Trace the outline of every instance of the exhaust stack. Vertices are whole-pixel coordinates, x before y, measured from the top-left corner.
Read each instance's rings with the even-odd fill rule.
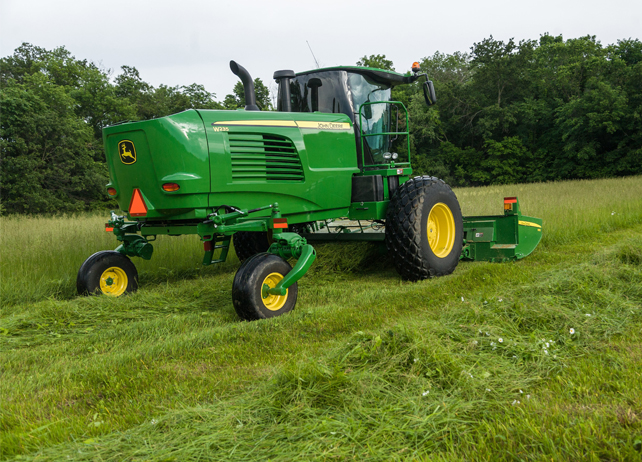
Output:
[[[253,81],[250,75],[246,69],[232,60],[230,62],[230,68],[234,74],[238,76],[241,80],[243,84],[244,88],[245,101],[246,103],[245,110],[261,111],[256,104],[255,91]]]

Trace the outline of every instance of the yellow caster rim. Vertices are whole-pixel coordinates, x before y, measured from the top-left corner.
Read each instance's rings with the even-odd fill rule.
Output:
[[[427,226],[427,236],[430,247],[434,254],[439,258],[444,258],[449,255],[453,248],[455,240],[455,223],[453,215],[449,207],[443,203],[437,203],[431,209],[428,217]]]
[[[100,289],[102,293],[111,296],[120,296],[126,291],[128,284],[128,277],[124,270],[118,267],[110,267],[103,272],[100,278]]]
[[[262,300],[266,308],[271,311],[276,311],[280,309],[284,306],[286,302],[288,297],[288,292],[286,288],[286,295],[279,295],[267,294]],[[264,280],[260,287],[262,287],[266,284],[269,288],[273,288],[282,280],[284,276],[280,274],[275,272],[268,275]]]

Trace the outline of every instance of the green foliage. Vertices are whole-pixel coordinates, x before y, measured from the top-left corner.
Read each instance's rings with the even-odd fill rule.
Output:
[[[215,96],[199,84],[171,87],[164,85],[155,88],[142,80],[136,67],[123,66],[120,74],[111,82],[109,72],[86,60],[78,60],[63,47],[50,50],[24,43],[10,56],[0,59],[0,103],[2,107],[0,146],[2,153],[0,163],[2,207],[3,213],[41,213],[70,212],[112,206],[104,191],[104,186],[108,181],[102,141],[102,127],[124,120],[141,120],[164,116],[192,108],[223,109],[222,105],[214,100]]]
[[[255,95],[256,103],[260,110],[270,111],[274,109],[270,97],[269,89],[265,86],[260,78],[255,78],[253,84],[254,82]],[[223,105],[225,109],[229,109],[231,110],[245,107],[246,103],[245,98],[244,87],[241,81],[236,83],[233,89],[233,94],[226,95]]]
[[[29,76],[38,75],[44,76],[49,84],[64,88],[65,93],[72,97],[75,102],[74,109],[75,114],[93,129],[96,139],[102,139],[101,129],[105,126],[134,115],[130,102],[116,94],[113,86],[109,81],[109,73],[86,60],[78,60],[73,56],[63,46],[50,51],[28,44],[24,43],[15,50],[13,55],[0,60],[0,80],[4,88],[11,80],[31,86],[35,85]]]
[[[189,109],[223,109],[222,105],[214,100],[215,95],[205,90],[204,86],[196,83],[188,86],[180,86],[170,87],[162,84],[156,89],[142,80],[137,69],[129,66],[122,66],[122,73],[115,80],[115,88],[116,94],[132,103],[136,109],[136,113],[131,120],[147,120],[177,113]]]
[[[393,62],[390,60],[386,59],[386,56],[377,54],[378,55],[370,55],[369,57],[364,55],[361,59],[357,61],[356,66],[366,67],[394,71]]]
[[[403,161],[410,155],[416,172],[439,176],[454,186],[475,186],[495,184],[609,177],[642,174],[642,41],[630,38],[604,47],[593,35],[571,39],[545,34],[537,40],[503,41],[490,37],[472,45],[470,53],[434,54],[421,60],[421,66],[434,82],[438,105],[426,108],[419,83],[394,87],[391,96],[408,107],[411,123],[410,153],[405,140],[399,139],[394,147]],[[88,61],[76,59],[65,47],[48,50],[25,43],[0,61],[0,103],[2,107],[0,176],[3,213],[33,213],[81,210],[111,205],[103,190],[107,179],[101,135],[102,127],[124,120],[146,120],[193,108],[234,109],[246,106],[242,84],[238,82],[221,104],[201,85],[154,87],[142,79],[136,67],[124,66],[112,82],[110,72]],[[393,63],[383,54],[364,55],[356,65],[393,70]],[[254,82],[258,106],[263,110],[273,110],[268,88],[257,78]],[[400,130],[405,129],[405,120],[398,121]]]
[[[528,175],[527,164],[529,160],[529,152],[523,145],[519,137],[507,137],[500,141],[488,140],[485,144],[485,151],[486,155],[482,162],[480,172],[473,172],[473,178],[475,182],[489,184],[515,184]]]
[[[12,79],[7,81],[0,95],[2,114],[0,141],[2,181],[0,188],[4,208],[10,212],[28,213],[77,211],[86,209],[92,202],[101,200],[100,192],[107,176],[105,163],[99,160],[102,150],[102,144],[94,138],[92,127],[79,118],[75,112],[77,103],[64,87],[55,84],[43,74],[23,75],[19,81]]]
[[[425,124],[422,105],[409,104],[411,120],[419,120],[421,127],[413,126],[414,161],[423,173],[441,173],[458,185],[476,185],[583,178],[594,178],[638,174],[642,171],[642,41],[629,39],[605,47],[592,36],[568,40],[543,34],[539,41],[503,42],[491,37],[473,45],[470,54],[445,55],[438,52],[422,61],[422,68],[430,74],[436,89],[438,117]],[[423,97],[415,90],[413,101]]]

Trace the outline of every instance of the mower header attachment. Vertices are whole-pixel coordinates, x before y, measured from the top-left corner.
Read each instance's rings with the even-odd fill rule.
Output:
[[[467,260],[499,262],[514,260],[518,260],[527,256],[536,248],[542,238],[542,219],[524,216],[520,212],[518,199],[514,197],[505,197],[504,202],[504,216],[478,216],[464,217],[464,245],[460,258]]]

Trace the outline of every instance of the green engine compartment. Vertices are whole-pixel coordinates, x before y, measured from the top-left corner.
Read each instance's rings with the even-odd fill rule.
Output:
[[[120,209],[128,214],[134,189],[139,189],[147,207],[145,219],[155,221],[200,219],[222,204],[249,209],[276,202],[291,224],[348,215],[351,198],[351,177],[358,172],[354,127],[348,116],[343,114],[291,113],[248,111],[188,110],[177,114],[148,121],[128,122],[104,128],[103,135],[110,176],[109,188],[114,188]],[[173,182],[179,186],[178,191],[164,191],[162,185]]]

